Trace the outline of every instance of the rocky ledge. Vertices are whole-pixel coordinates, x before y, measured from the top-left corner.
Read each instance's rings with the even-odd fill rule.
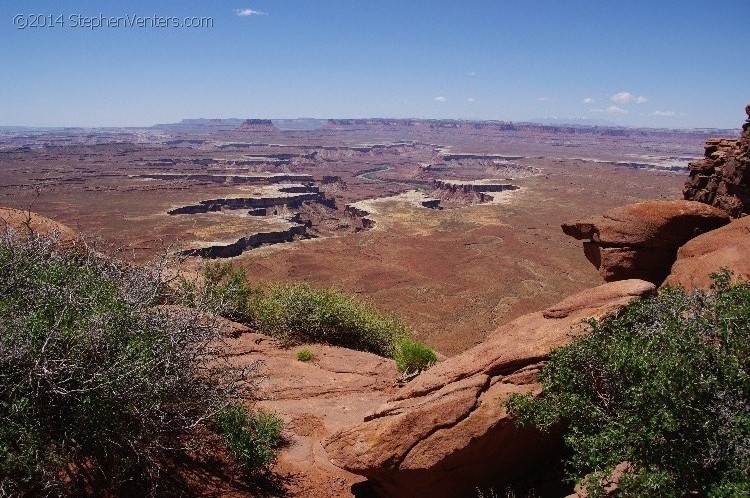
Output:
[[[330,206],[335,204],[333,199],[326,198],[324,194],[320,192],[317,186],[299,185],[278,186],[266,194],[256,194],[249,196],[235,196],[204,200],[197,203],[174,208],[168,211],[168,215],[177,215],[194,214],[221,211],[225,209],[233,210],[244,209],[253,210],[270,208],[276,206],[286,206],[292,208],[298,208],[305,202],[315,202]]]
[[[557,439],[544,438],[537,432],[515,426],[505,408],[505,401],[514,393],[539,393],[541,389],[536,376],[554,348],[564,345],[586,330],[580,322],[587,318],[598,318],[615,311],[630,301],[654,293],[655,285],[641,280],[628,280],[603,285],[572,296],[544,311],[524,316],[497,329],[482,343],[457,356],[448,359],[422,374],[356,425],[339,430],[326,441],[325,449],[334,464],[348,471],[367,477],[379,495],[394,497],[429,496],[433,497],[474,496],[477,487],[500,486],[534,469],[561,450],[562,442]]]
[[[680,200],[670,201],[649,201],[628,205],[611,210],[602,215],[562,224],[564,233],[584,242],[583,246],[586,257],[598,270],[603,279],[608,282],[636,278],[659,284],[666,278],[677,255],[677,250],[689,240],[704,233],[718,228],[729,223],[730,217],[722,210],[699,202]]]

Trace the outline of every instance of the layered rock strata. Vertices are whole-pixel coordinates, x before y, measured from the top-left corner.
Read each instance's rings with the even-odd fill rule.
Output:
[[[690,163],[690,175],[683,192],[685,199],[699,201],[719,208],[736,218],[750,213],[750,104],[745,108],[748,118],[743,126],[742,134],[739,139],[729,138],[711,138],[706,141],[704,158]]]
[[[283,243],[310,237],[307,232],[307,225],[302,223],[299,216],[286,217],[288,224],[287,228],[274,229],[252,233],[242,237],[233,242],[206,244],[201,247],[193,248],[181,251],[179,254],[186,256],[198,256],[206,258],[223,258],[236,257],[248,250],[254,249],[264,245],[269,245]]]
[[[298,208],[305,202],[316,202],[327,205],[331,204],[332,200],[326,198],[318,191],[313,192],[291,193],[285,192],[281,195],[265,196],[239,197],[232,197],[204,200],[198,203],[179,207],[172,209],[167,212],[170,215],[194,214],[221,211],[225,209],[235,210],[240,209],[252,209],[267,208],[277,206],[287,206],[293,208]]]

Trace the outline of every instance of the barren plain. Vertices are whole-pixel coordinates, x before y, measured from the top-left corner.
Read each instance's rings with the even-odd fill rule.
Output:
[[[209,257],[232,258],[256,282],[305,281],[353,292],[382,310],[398,314],[414,329],[416,337],[450,357],[476,344],[498,326],[600,282],[596,271],[583,256],[578,243],[561,233],[560,223],[641,200],[679,198],[689,160],[701,156],[706,137],[727,132],[552,126],[490,122],[373,119],[319,121],[308,129],[278,125],[269,120],[189,120],[176,124],[133,129],[0,129],[0,205],[36,212],[96,237],[137,261],[146,261],[166,252],[183,253],[188,267],[200,265]]]

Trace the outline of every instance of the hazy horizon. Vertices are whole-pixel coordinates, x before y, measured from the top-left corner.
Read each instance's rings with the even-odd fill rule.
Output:
[[[112,1],[104,3],[81,0],[10,0],[0,5],[0,38],[5,62],[0,67],[0,127],[145,127],[203,116],[208,119],[230,117],[272,119],[364,119],[368,118],[492,120],[522,122],[553,116],[563,121],[579,118],[609,122],[614,126],[684,129],[699,128],[735,129],[744,121],[744,105],[750,101],[750,70],[742,48],[750,45],[750,32],[745,25],[750,15],[750,3],[745,0],[681,2],[532,1],[521,4],[480,0],[458,4],[445,0],[402,3],[390,0],[375,4],[326,0],[317,2],[257,0]]]
[[[176,121],[141,125],[98,125],[92,126],[70,125],[12,125],[0,124],[0,130],[15,129],[43,130],[82,129],[146,129],[172,125],[185,124],[182,122],[200,120],[211,121],[216,120],[225,121],[255,119],[278,121],[294,121],[313,120],[317,121],[340,120],[432,120],[478,122],[498,122],[518,124],[572,126],[596,126],[604,128],[610,127],[615,128],[650,129],[658,130],[663,129],[680,131],[703,130],[716,130],[724,132],[741,131],[740,126],[724,127],[681,127],[659,126],[644,126],[620,124],[609,122],[600,123],[578,122],[572,119],[549,117],[549,122],[542,118],[523,120],[507,120],[460,118],[434,118],[414,117],[364,116],[357,117],[351,116],[319,118],[306,116],[293,118],[257,117],[211,117],[204,116],[196,117],[182,118]],[[295,131],[305,131],[300,128]]]

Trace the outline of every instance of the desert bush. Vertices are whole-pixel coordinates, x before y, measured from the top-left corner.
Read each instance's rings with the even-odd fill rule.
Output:
[[[313,357],[313,355],[309,348],[302,348],[297,352],[296,356],[297,360],[304,362],[310,361]]]
[[[365,351],[397,359],[400,371],[413,373],[426,369],[437,361],[435,355],[427,346],[409,340],[410,332],[404,323],[394,316],[378,312],[375,308],[335,289],[318,288],[302,283],[278,284],[263,288],[249,283],[243,269],[234,267],[229,263],[218,263],[206,264],[199,278],[189,282],[183,279],[181,286],[187,304],[202,309],[214,310],[222,316],[254,327],[289,344],[310,342],[323,343]]]
[[[630,304],[616,316],[590,322],[590,333],[555,351],[541,373],[543,392],[538,398],[515,396],[508,405],[518,422],[546,429],[556,425],[564,428],[566,444],[573,450],[569,470],[572,479],[585,483],[593,495],[602,492],[600,484],[619,463],[627,462],[627,467],[618,485],[625,496],[670,496],[744,497],[750,494],[750,285],[743,283],[731,285],[729,275],[724,272],[715,276],[715,286],[710,290],[687,293],[680,289],[664,289],[657,296]]]
[[[163,298],[162,265],[145,268],[126,266],[90,251],[83,243],[63,251],[54,240],[29,234],[21,238],[10,231],[0,234],[0,495],[71,495],[115,493],[121,485],[135,486],[151,494],[165,495],[162,484],[175,477],[180,455],[218,441],[218,436],[211,437],[206,420],[237,398],[252,395],[251,372],[231,369],[222,358],[214,324],[196,318],[196,312],[156,306]]]
[[[434,351],[419,342],[415,342],[408,339],[403,339],[397,342],[394,358],[399,372],[406,374],[413,374],[427,369],[437,362],[437,357]]]
[[[269,287],[262,298],[256,304],[255,315],[256,323],[262,331],[292,343],[301,342],[319,342],[366,351],[389,357],[393,357],[397,340],[408,335],[408,329],[401,321],[390,315],[381,314],[371,306],[341,292],[331,289],[319,289],[306,284],[282,284]]]
[[[218,431],[224,439],[228,453],[247,470],[254,471],[266,469],[275,461],[276,450],[281,440],[281,434],[283,427],[283,421],[277,415],[261,411],[250,413],[240,405],[230,405],[215,415],[215,422],[218,427]]]

